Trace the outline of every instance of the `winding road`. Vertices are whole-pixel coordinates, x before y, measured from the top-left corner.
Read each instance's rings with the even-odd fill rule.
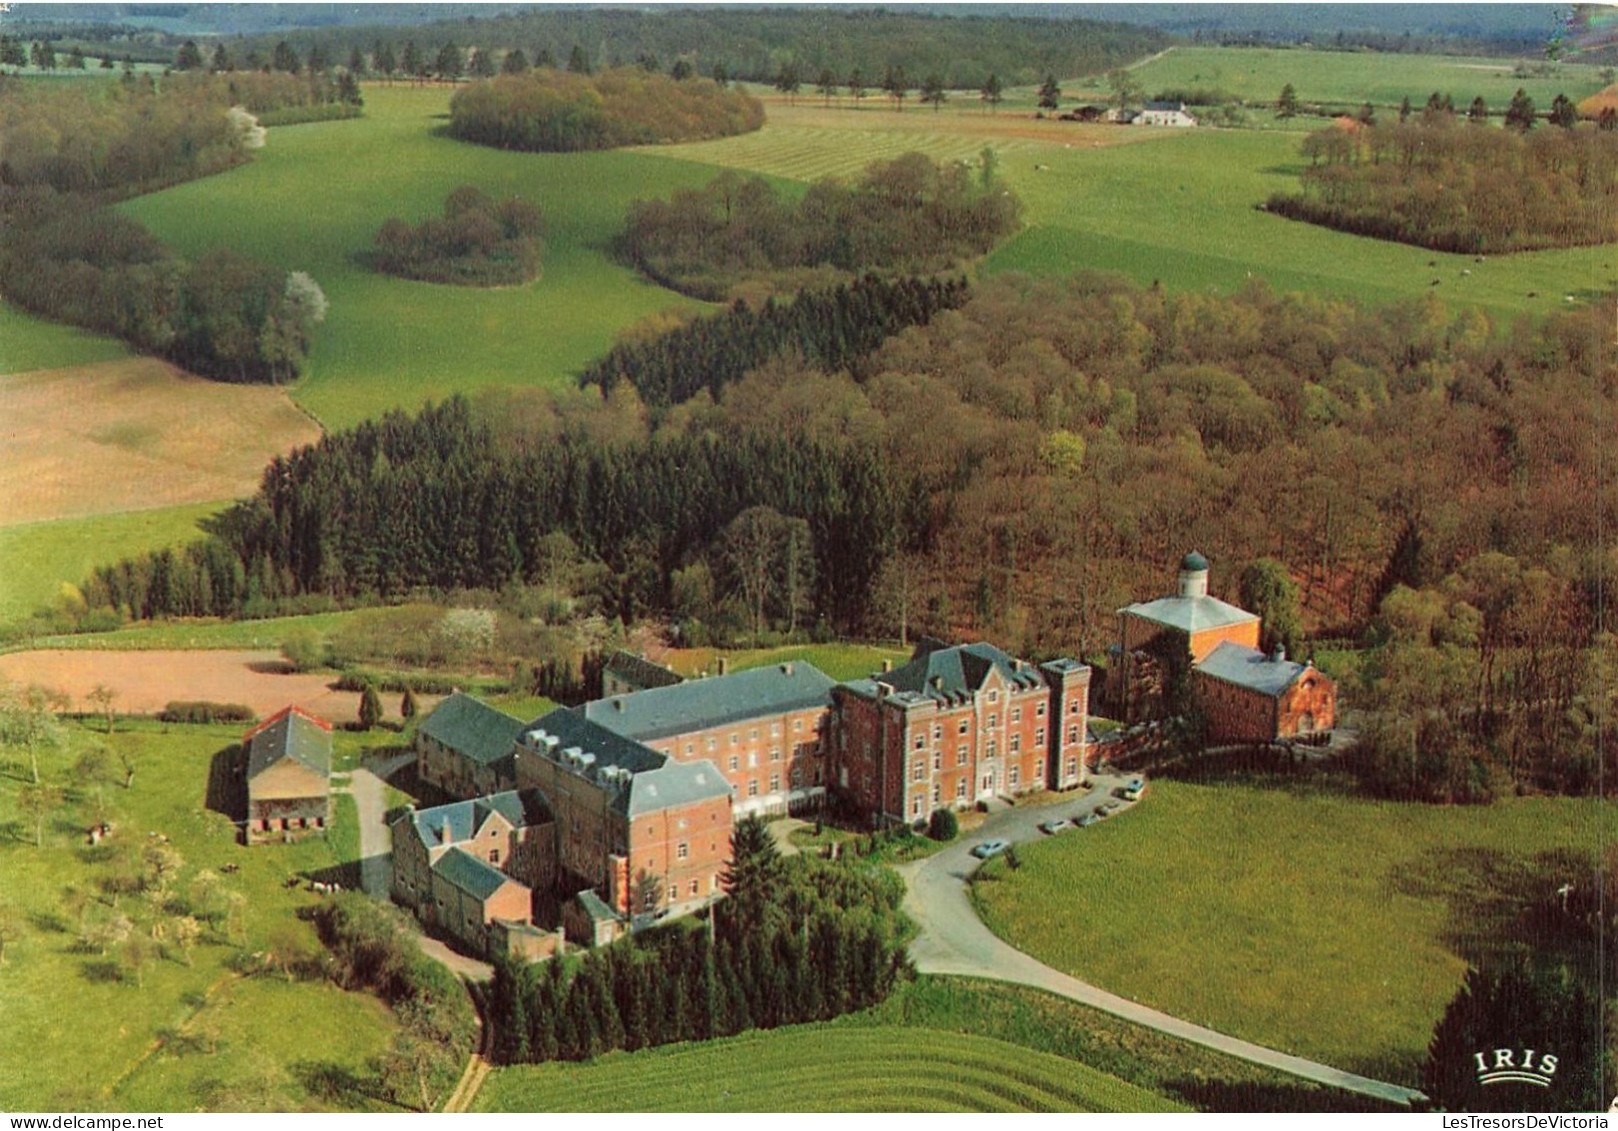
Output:
[[[979,862],[969,854],[972,846],[991,836],[1020,843],[1040,837],[1037,824],[1059,817],[1074,817],[1105,803],[1125,778],[1097,776],[1090,792],[1068,804],[1013,809],[993,815],[975,833],[935,855],[898,868],[908,887],[903,907],[921,928],[909,951],[919,971],[988,978],[1036,987],[1181,1039],[1319,1083],[1400,1104],[1424,1098],[1419,1091],[1359,1075],[1256,1044],[1170,1016],[1077,979],[1040,962],[999,939],[980,920],[968,894],[967,881]],[[1082,829],[1062,835],[1081,836]]]

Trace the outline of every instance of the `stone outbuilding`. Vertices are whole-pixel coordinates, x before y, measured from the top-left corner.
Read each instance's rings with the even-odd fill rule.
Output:
[[[247,732],[243,738],[247,803],[244,837],[249,845],[272,840],[292,840],[325,833],[332,816],[330,781],[332,750],[332,724],[291,705]]]
[[[469,798],[510,790],[515,787],[513,759],[517,738],[523,728],[523,722],[465,693],[456,692],[437,706],[419,725],[414,740],[419,777],[454,797]]]

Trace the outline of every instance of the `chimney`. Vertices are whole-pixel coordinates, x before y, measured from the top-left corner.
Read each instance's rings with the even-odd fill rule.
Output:
[[[726,675],[728,670],[728,659],[722,656],[716,658],[716,665],[717,675],[722,677]]]
[[[888,673],[892,671],[893,667],[893,660],[885,658],[881,662],[881,673]]]
[[[1286,661],[1286,651],[1283,643],[1277,642],[1273,648],[1270,655],[1270,660],[1274,663],[1282,663]]]
[[[789,662],[780,665],[780,670],[783,675],[790,677],[793,673],[793,664]]]
[[[615,698],[611,701],[615,710],[621,712],[623,709],[623,702],[621,698]]]
[[[935,691],[942,691],[943,685],[943,681],[940,675],[933,675],[930,681],[931,685]]]

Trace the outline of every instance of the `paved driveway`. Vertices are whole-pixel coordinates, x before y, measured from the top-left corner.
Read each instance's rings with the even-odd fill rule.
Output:
[[[971,846],[991,837],[1023,842],[1042,837],[1036,825],[1058,817],[1074,817],[1102,805],[1127,778],[1123,776],[1097,776],[1093,789],[1069,802],[1014,809],[991,816],[978,830],[936,855],[898,868],[908,884],[904,907],[921,928],[909,951],[918,968],[924,972],[983,977],[1038,987],[1167,1034],[1300,1077],[1396,1103],[1407,1103],[1421,1094],[1411,1089],[1378,1081],[1248,1042],[1168,1015],[1079,980],[1046,965],[1000,940],[979,919],[968,895],[967,880],[979,862],[970,855]],[[1128,805],[1109,819],[1127,819]],[[1084,836],[1084,830],[1070,830],[1061,836]],[[1149,792],[1141,804],[1151,804]]]

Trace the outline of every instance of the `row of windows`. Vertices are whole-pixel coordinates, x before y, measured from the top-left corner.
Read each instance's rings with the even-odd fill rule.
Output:
[[[963,776],[956,781],[955,796],[956,801],[965,801],[968,797],[969,780]],[[1008,786],[1013,789],[1020,788],[1020,768],[1013,766],[1008,769]],[[936,807],[942,804],[942,785],[936,782],[931,787],[930,801],[932,806]],[[922,796],[918,794],[912,798],[912,816],[917,817],[921,816],[924,803]],[[1037,782],[1043,777],[1045,763],[1041,760],[1036,763],[1034,777]],[[993,786],[992,776],[984,776],[983,787],[986,792]],[[1075,760],[1069,760],[1069,774],[1075,772]]]

